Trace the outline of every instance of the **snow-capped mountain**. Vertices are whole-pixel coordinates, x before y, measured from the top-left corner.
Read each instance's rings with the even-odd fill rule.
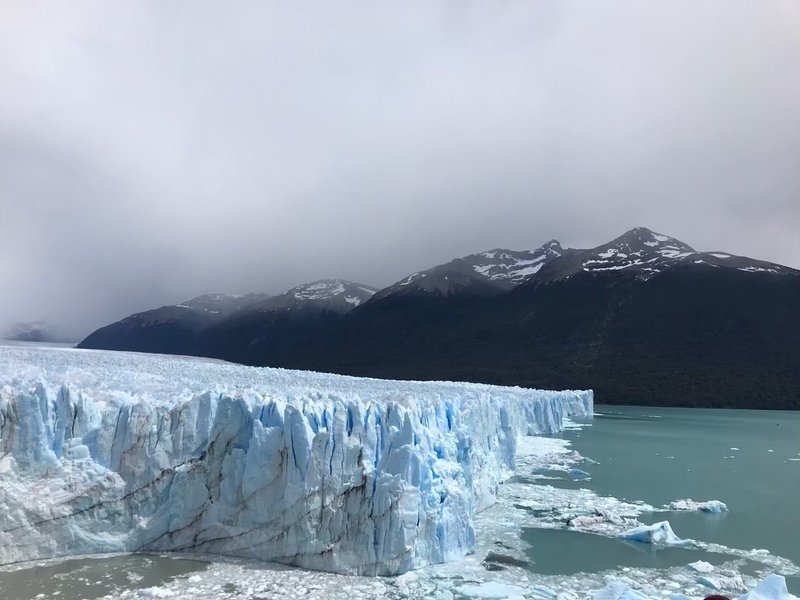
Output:
[[[267,294],[253,293],[241,295],[211,294],[206,294],[198,296],[175,306],[178,308],[188,309],[200,314],[212,315],[222,317],[229,315],[238,310],[266,300],[272,296]]]
[[[557,240],[550,240],[535,250],[531,251],[518,251],[498,249],[484,252],[461,259],[470,262],[473,270],[493,281],[507,281],[515,285],[525,281],[537,273],[545,263],[556,257],[561,256],[565,251]]]
[[[643,227],[637,227],[606,244],[588,250],[572,250],[557,260],[548,261],[534,279],[540,282],[566,278],[582,271],[595,273],[615,271],[631,273],[639,279],[646,280],[673,267],[686,264],[700,264],[721,268],[734,268],[745,272],[798,273],[793,269],[780,265],[720,252],[699,252],[687,244],[672,237],[655,232]]]
[[[398,294],[413,292],[434,292],[445,295],[463,291],[485,295],[506,291],[527,280],[537,273],[544,264],[568,251],[562,248],[558,241],[552,240],[533,250],[518,251],[505,249],[490,250],[455,259],[449,262],[410,275],[378,293],[376,299]]]
[[[779,274],[798,273],[793,268],[721,252],[700,252],[678,239],[652,231],[643,227],[637,227],[607,243],[591,249],[563,248],[558,241],[552,240],[533,250],[494,249],[462,257],[410,275],[377,293],[375,300],[417,292],[434,293],[445,296],[457,293],[468,293],[474,295],[495,295],[509,290],[525,282],[547,282],[566,278],[580,272],[617,272],[634,275],[637,279],[646,280],[675,266],[686,264],[700,264],[720,268],[732,268],[747,272],[762,272]]]
[[[209,318],[218,307],[199,300],[167,309],[194,316],[197,325],[151,325],[140,315],[100,330],[82,342],[81,347],[200,355],[248,364],[402,379],[462,380],[534,387],[562,388],[576,385],[597,390],[607,402],[675,405],[797,409],[800,396],[800,313],[800,270],[721,252],[700,252],[678,239],[639,227],[593,249],[570,249],[552,240],[534,251],[495,250],[477,253],[416,273],[375,294],[371,287],[339,280],[325,280],[306,284],[224,315]],[[164,312],[152,311],[145,318],[164,317]]]
[[[641,273],[645,279],[695,253],[694,249],[687,244],[671,237],[653,232],[643,227],[637,227],[608,243],[590,251],[588,256],[583,261],[583,271],[599,271],[631,269]]]
[[[376,293],[377,289],[370,286],[341,279],[325,279],[303,284],[290,289],[282,294],[273,297],[252,307],[255,310],[264,312],[274,310],[287,310],[312,307],[338,313],[345,313],[367,301]]]
[[[191,349],[191,353],[222,358],[236,362],[247,362],[256,354],[260,361],[271,361],[288,348],[301,347],[307,339],[312,339],[330,323],[361,305],[374,295],[375,289],[369,286],[340,279],[327,279],[299,285],[279,295],[236,312],[205,330]]]
[[[205,294],[174,305],[170,305],[134,314],[121,320],[119,323],[134,327],[147,327],[155,325],[173,323],[183,323],[192,327],[223,318],[241,309],[266,300],[271,297],[267,294],[258,294],[252,293],[243,295]]]
[[[181,303],[135,314],[97,330],[78,345],[84,348],[117,349],[178,354],[214,354],[217,346],[236,347],[242,344],[248,348],[252,337],[265,328],[287,323],[281,330],[289,327],[296,331],[301,321],[307,321],[323,314],[343,314],[362,304],[375,293],[375,289],[369,286],[340,279],[327,279],[299,285],[279,295],[253,294],[234,296],[219,294],[206,294]]]

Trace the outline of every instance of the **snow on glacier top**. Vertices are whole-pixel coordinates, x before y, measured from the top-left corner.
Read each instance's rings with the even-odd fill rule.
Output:
[[[507,392],[512,388],[482,384],[455,382],[426,382],[372,379],[332,374],[265,367],[251,367],[208,358],[67,348],[0,346],[0,394],[4,386],[12,386],[25,381],[56,380],[65,384],[75,384],[89,389],[147,395],[151,400],[179,403],[197,393],[209,391],[242,396],[252,391],[262,395],[281,395],[289,398],[320,397],[320,390],[343,395],[356,395],[364,399],[384,399],[402,402],[407,395],[428,390],[457,391],[477,390]],[[519,392],[536,392],[517,388]]]

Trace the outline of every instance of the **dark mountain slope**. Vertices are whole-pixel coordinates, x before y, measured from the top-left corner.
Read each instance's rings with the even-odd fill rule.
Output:
[[[342,314],[367,301],[376,291],[371,287],[338,279],[317,281],[297,286],[280,295],[252,294],[241,296],[227,296],[219,294],[209,294],[175,305],[135,314],[98,330],[82,341],[79,347],[207,356],[220,356],[230,360],[246,362],[252,348],[294,342],[307,329],[314,331],[319,329],[319,320],[323,321],[335,314]]]
[[[317,331],[307,333],[297,342],[266,349],[252,344],[249,354],[238,358],[252,364],[268,364],[365,376],[419,379],[454,379],[530,387],[595,389],[598,403],[800,409],[800,278],[687,264],[644,281],[632,274],[582,272],[558,282],[526,284],[503,296],[488,298],[427,296],[371,302],[343,317],[323,323]]]
[[[338,280],[313,282],[193,328],[190,344],[169,350],[170,337],[163,334],[159,347],[145,347],[136,328],[104,346],[97,346],[97,331],[83,346],[188,353],[253,364],[402,379],[448,379],[545,388],[594,388],[598,402],[609,403],[800,409],[800,272],[788,267],[719,252],[698,252],[679,240],[638,227],[594,249],[564,249],[552,241],[533,251],[494,250],[464,257],[408,277],[374,295],[369,287]]]
[[[800,278],[686,265],[661,274],[646,285],[632,287],[629,299],[618,306],[612,322],[605,332],[589,376],[596,388],[613,402],[632,404],[667,404],[681,406],[800,408]]]
[[[193,350],[193,354],[222,358],[229,361],[256,364],[272,364],[286,366],[287,359],[305,347],[340,316],[369,300],[376,290],[363,284],[334,279],[317,281],[295,287],[282,294],[251,306],[208,328],[198,340]]]
[[[266,300],[269,296],[265,294],[250,294],[239,296],[232,296],[220,294],[205,294],[176,305],[170,305],[132,315],[95,331],[77,346],[83,348],[123,350],[173,354],[195,354],[199,335],[202,330],[225,318],[243,308]]]
[[[573,249],[563,249],[557,240],[552,240],[531,251],[517,251],[505,249],[494,249],[454,259],[449,262],[410,275],[375,294],[373,300],[383,299],[389,296],[424,293],[447,295],[469,294],[479,296],[490,296],[506,292],[535,275],[546,263],[556,257],[571,253]]]

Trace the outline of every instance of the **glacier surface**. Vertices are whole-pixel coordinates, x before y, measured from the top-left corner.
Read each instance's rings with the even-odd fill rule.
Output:
[[[475,547],[474,514],[492,505],[499,485],[514,470],[517,441],[523,436],[557,432],[568,415],[592,415],[592,391],[553,392],[460,383],[383,381],[276,369],[261,369],[191,358],[59,349],[0,347],[0,564],[75,554],[142,551],[181,551],[270,560],[313,569],[351,574],[388,575],[461,557]]]

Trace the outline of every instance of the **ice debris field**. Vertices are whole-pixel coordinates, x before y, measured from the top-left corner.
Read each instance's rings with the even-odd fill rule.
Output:
[[[551,392],[458,383],[392,382],[272,369],[258,369],[198,359],[93,351],[0,347],[0,565],[52,563],[58,556],[134,552],[175,552],[209,561],[206,569],[151,587],[123,587],[104,598],[262,598],[292,596],[311,598],[523,598],[543,600],[686,600],[717,592],[748,600],[794,600],[780,574],[799,572],[791,562],[762,550],[740,550],[678,537],[666,520],[646,527],[637,517],[660,510],[725,511],[724,502],[679,499],[662,508],[600,496],[590,490],[552,487],[543,472],[591,471],[591,461],[571,450],[568,441],[539,435],[579,426],[568,418],[592,415],[592,392]],[[615,572],[543,575],[528,570],[520,530],[525,527],[568,529],[651,544],[690,546],[721,554],[726,562],[715,565],[702,561],[668,569],[624,568]],[[310,571],[251,560],[267,560],[316,570]],[[744,563],[761,565],[757,571],[742,575]],[[379,578],[351,577],[344,574],[387,575]]]

